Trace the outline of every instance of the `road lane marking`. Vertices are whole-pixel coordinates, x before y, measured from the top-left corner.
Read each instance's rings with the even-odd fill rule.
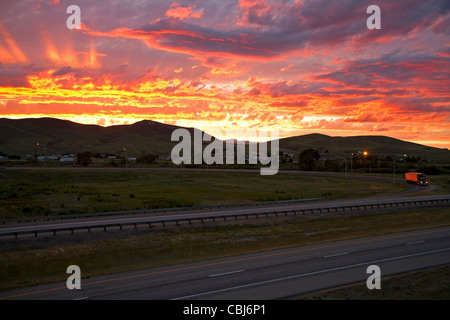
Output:
[[[328,258],[333,257],[345,255],[350,254],[347,252],[345,253],[341,253],[335,254],[324,256],[324,258]]]
[[[406,243],[406,245],[411,245],[420,243],[424,243],[425,242],[423,239],[422,241],[418,241],[410,242]]]
[[[395,235],[385,236],[374,236],[375,238],[344,242],[325,245],[319,245],[316,247],[308,248],[304,248],[286,251],[271,253],[252,257],[240,258],[197,265],[156,271],[140,274],[119,277],[83,283],[83,286],[111,282],[147,276],[173,272],[200,268],[213,266],[230,263],[246,261],[283,255],[290,254],[313,251],[315,250],[340,247],[346,245],[359,244],[394,239],[418,235],[430,234],[438,232],[443,232],[450,231],[450,228],[446,228],[442,229],[440,228],[435,230],[420,231],[411,233],[403,233]],[[0,300],[8,299],[28,295],[67,289],[67,286],[53,288],[21,293],[3,297],[0,297]]]
[[[207,277],[216,277],[226,275],[237,273],[239,273],[244,271],[246,270],[237,270],[235,271],[234,271],[222,273],[210,275]]]
[[[328,272],[348,269],[365,265],[369,265],[384,262],[398,260],[405,258],[447,251],[450,251],[450,248],[447,248],[436,250],[401,256],[371,261],[339,267],[333,268],[317,271],[301,274],[280,278],[257,282],[228,288],[221,289],[195,294],[185,296],[172,299],[170,300],[176,300],[189,299],[195,297],[224,292],[239,289],[256,286],[258,285],[271,283],[280,281],[293,279],[308,276],[320,274]]]
[[[71,299],[74,300],[84,300],[89,298],[87,297],[80,297],[82,298]]]

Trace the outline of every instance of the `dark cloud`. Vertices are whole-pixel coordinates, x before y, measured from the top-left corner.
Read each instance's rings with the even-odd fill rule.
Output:
[[[436,23],[432,28],[432,31],[436,33],[440,33],[448,35],[450,35],[450,16],[446,16],[448,17],[444,18]]]
[[[59,69],[52,74],[53,77],[62,76],[67,74],[76,72],[77,71],[70,66],[64,66]]]
[[[367,30],[365,23],[368,16],[366,12],[367,7],[372,4],[372,0],[320,1],[305,1],[293,3],[275,1],[269,2],[261,0],[250,3],[241,0],[241,20],[238,28],[220,29],[211,26],[205,27],[178,19],[162,18],[135,29],[120,30],[120,36],[140,38],[149,45],[164,49],[187,53],[195,55],[203,53],[229,54],[242,56],[268,58],[279,56],[286,52],[309,46],[326,46],[344,43],[348,41],[357,43],[375,41],[383,41],[431,26],[448,12],[447,1],[416,1],[412,4],[405,0],[393,1],[379,0],[378,4],[382,11],[382,30],[373,31]],[[435,27],[439,32],[447,30],[449,24]]]
[[[22,68],[20,67],[6,68],[1,65],[0,66],[0,86],[9,87],[29,87],[29,83],[27,79],[28,72]]]
[[[390,88],[398,87],[401,88],[415,86],[419,83],[422,87],[422,80],[427,78],[427,84],[439,87],[449,85],[450,71],[450,58],[436,56],[432,54],[412,55],[394,55],[389,54],[376,59],[362,59],[348,62],[341,70],[313,77],[314,79],[322,81],[329,81],[333,83],[339,83],[347,87],[359,87],[364,88],[379,87],[389,83]]]

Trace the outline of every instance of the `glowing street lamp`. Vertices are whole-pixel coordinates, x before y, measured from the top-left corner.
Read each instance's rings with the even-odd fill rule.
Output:
[[[124,146],[123,149],[123,151],[127,152],[126,153],[126,171],[128,168],[128,161],[127,150]]]
[[[43,145],[38,142],[36,144],[37,147],[42,146],[44,146],[44,165],[46,168],[46,145]]]
[[[356,153],[351,153],[350,160],[350,169],[351,189],[351,195],[352,199],[354,195],[353,176],[353,158],[358,156],[357,155]],[[347,155],[345,158],[345,176],[347,179]],[[367,157],[368,153],[367,151],[363,151],[362,154]],[[360,153],[362,152],[358,152]]]

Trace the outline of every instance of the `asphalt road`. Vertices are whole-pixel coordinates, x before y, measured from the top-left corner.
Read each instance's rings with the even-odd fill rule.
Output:
[[[450,227],[439,228],[320,244],[224,258],[179,265],[104,276],[81,280],[81,290],[68,290],[65,282],[10,291],[0,292],[0,299],[39,299],[88,300],[101,299],[105,300],[148,299],[154,300],[213,299],[232,300],[249,299],[254,300],[285,299],[316,291],[353,283],[365,283],[368,277],[367,270],[368,265],[378,265],[381,270],[381,290],[383,290],[383,277],[450,263]],[[82,274],[84,266],[79,266]]]
[[[106,224],[131,223],[146,222],[184,218],[197,218],[217,216],[230,216],[242,214],[246,214],[263,213],[276,211],[310,209],[325,208],[330,208],[338,206],[342,206],[372,204],[384,203],[388,201],[392,202],[409,200],[440,199],[449,199],[450,195],[419,196],[406,198],[396,195],[388,195],[390,196],[361,198],[357,199],[348,199],[324,201],[318,201],[303,203],[297,203],[277,205],[226,209],[201,210],[195,211],[174,212],[118,216],[96,218],[70,219],[62,221],[49,221],[19,224],[10,224],[0,225],[0,237],[3,233],[40,230],[48,230],[54,228],[65,228]]]

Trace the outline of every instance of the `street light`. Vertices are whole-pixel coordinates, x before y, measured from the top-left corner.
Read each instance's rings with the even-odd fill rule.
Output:
[[[397,156],[395,154],[390,156],[394,157],[393,158],[393,185],[395,185],[395,181],[396,167],[396,158]],[[405,157],[406,157],[406,154],[402,155]]]
[[[354,195],[354,190],[353,179],[352,174],[353,176],[353,158],[357,156],[357,154],[353,153],[352,153],[350,158],[351,172],[350,170],[351,188],[351,195],[352,199]],[[347,155],[345,158],[345,176],[347,179]],[[363,151],[362,154],[367,157],[368,153],[367,151]],[[361,153],[360,151],[359,153]]]
[[[124,147],[123,146],[123,151],[127,152],[126,153],[126,171],[128,167],[128,166],[127,162],[128,163],[127,149]]]
[[[371,173],[372,162],[369,160],[369,172]],[[368,151],[364,151],[363,153],[364,157],[367,157],[369,155]]]
[[[38,141],[36,144],[37,147],[42,146],[44,146],[44,165],[46,168],[46,145],[41,145]]]
[[[395,181],[396,165],[396,155],[394,154],[387,154],[386,156],[388,156],[393,158],[393,178],[392,176],[393,185],[395,185]],[[403,155],[406,157],[406,154]],[[386,161],[387,157],[385,159]]]
[[[353,171],[353,164],[352,166],[354,156],[356,156],[356,154],[352,153],[350,159],[351,169],[350,173],[351,185],[351,196],[353,199],[353,193],[354,193],[352,173]],[[345,158],[345,176],[347,179],[347,155]]]
[[[394,163],[393,170],[393,185],[395,185],[395,180],[396,164],[396,157],[394,154],[393,159]]]

